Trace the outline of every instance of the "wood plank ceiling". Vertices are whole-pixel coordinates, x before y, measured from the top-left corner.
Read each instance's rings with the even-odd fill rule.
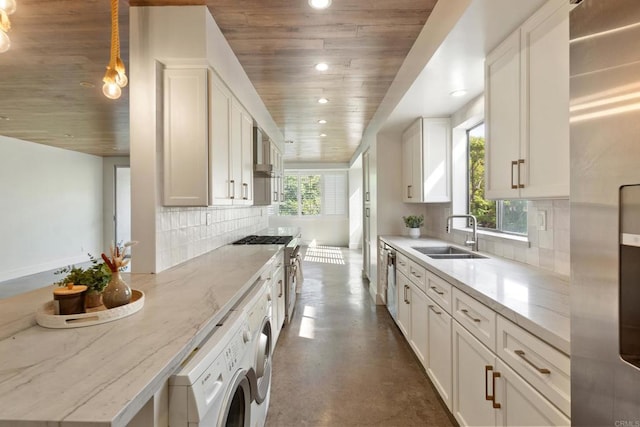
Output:
[[[348,162],[359,143],[363,131],[378,107],[403,61],[427,19],[437,0],[335,0],[328,10],[314,10],[303,0],[130,0],[130,6],[150,6],[206,4],[214,17],[275,121],[289,143],[285,144],[285,162]],[[118,101],[109,101],[101,95],[101,79],[109,57],[109,0],[59,1],[17,0],[18,9],[12,17],[12,50],[0,56],[0,115],[9,119],[0,121],[0,134],[36,142],[104,156],[128,154],[128,89]],[[120,9],[122,56],[128,66],[128,4],[121,0]],[[330,68],[323,72],[315,71],[314,65],[325,61]],[[322,106],[316,101],[323,96],[330,101]],[[88,87],[82,82],[92,83],[96,87]]]

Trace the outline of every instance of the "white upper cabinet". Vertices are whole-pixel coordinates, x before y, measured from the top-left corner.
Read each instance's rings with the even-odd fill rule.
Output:
[[[209,160],[210,164],[210,195],[209,202],[214,205],[231,204],[232,185],[230,181],[232,176],[230,166],[230,128],[232,95],[223,83],[213,72],[209,71],[210,77],[209,91],[210,109],[209,125],[210,129],[210,139],[209,143],[211,148]]]
[[[208,194],[208,134],[207,113],[208,109],[207,90],[207,69],[165,69],[164,74],[164,129],[163,152],[164,163],[163,180],[163,204],[169,206],[206,206]]]
[[[491,199],[544,198],[561,198],[569,195],[569,3],[563,0],[550,0],[502,43],[487,56],[485,64],[485,107],[487,128],[486,163],[486,196]]]
[[[451,200],[450,169],[451,159],[450,120],[446,118],[418,118],[402,135],[403,202],[413,203],[432,203],[447,202]]]

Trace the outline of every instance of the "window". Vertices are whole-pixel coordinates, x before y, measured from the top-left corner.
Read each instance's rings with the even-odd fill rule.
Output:
[[[347,215],[347,174],[343,171],[332,171],[286,170],[284,176],[284,202],[280,204],[279,213],[284,216],[310,216],[333,215]]]
[[[467,184],[468,194],[468,212],[476,217],[478,221],[478,227],[502,232],[518,234],[527,234],[527,200],[502,200],[494,201],[485,199],[485,131],[484,122],[467,131],[467,139],[468,155],[467,159],[468,169],[468,180]]]

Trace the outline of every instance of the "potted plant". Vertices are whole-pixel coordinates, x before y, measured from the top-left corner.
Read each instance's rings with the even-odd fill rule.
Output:
[[[403,221],[404,219],[405,226],[409,228],[409,236],[413,238],[420,238],[420,228],[424,223],[424,215],[410,215],[408,216],[403,216]]]
[[[88,253],[92,265],[85,269],[73,266],[67,266],[55,272],[55,274],[65,274],[64,278],[55,283],[59,286],[66,286],[71,283],[78,285],[83,285],[87,286],[86,307],[91,308],[100,306],[102,303],[102,293],[107,285],[111,277],[111,272],[109,268],[105,263]]]

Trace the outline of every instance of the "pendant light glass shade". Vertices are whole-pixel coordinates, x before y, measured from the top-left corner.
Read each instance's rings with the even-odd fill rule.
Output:
[[[0,53],[3,53],[9,50],[10,46],[11,46],[10,39],[6,32],[4,32],[1,28],[0,30]]]
[[[16,4],[15,0],[0,0],[0,9],[4,10],[7,15],[9,15],[13,14],[16,10]]]

